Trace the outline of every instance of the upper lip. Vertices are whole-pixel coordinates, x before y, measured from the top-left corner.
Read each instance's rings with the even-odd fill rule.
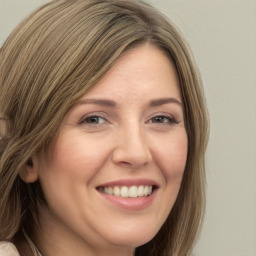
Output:
[[[116,180],[104,183],[99,185],[98,187],[106,187],[119,186],[129,186],[136,185],[134,186],[142,185],[146,185],[150,186],[159,187],[159,184],[155,181],[151,179],[145,178],[141,178],[139,179],[124,179]]]

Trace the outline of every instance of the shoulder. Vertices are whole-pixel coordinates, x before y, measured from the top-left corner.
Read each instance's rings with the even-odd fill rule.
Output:
[[[0,256],[20,256],[16,248],[13,243],[7,242],[0,242]]]

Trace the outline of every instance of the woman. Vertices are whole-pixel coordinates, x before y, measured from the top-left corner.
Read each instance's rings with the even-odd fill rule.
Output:
[[[204,158],[208,130],[207,113],[200,79],[195,64],[183,39],[171,23],[152,7],[142,1],[96,0],[79,1],[57,0],[46,4],[23,21],[9,37],[1,49],[0,80],[1,91],[0,100],[0,115],[2,119],[0,181],[0,233],[2,256],[12,252],[16,255],[165,255],[175,256],[189,255],[199,232],[204,210]]]

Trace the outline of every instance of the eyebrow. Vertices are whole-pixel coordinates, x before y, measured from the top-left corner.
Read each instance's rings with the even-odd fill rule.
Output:
[[[150,106],[152,107],[159,106],[170,103],[174,103],[179,105],[182,106],[184,105],[181,102],[175,98],[159,98],[161,99],[156,99],[151,101],[149,105]]]
[[[109,99],[82,99],[77,102],[78,105],[87,104],[92,104],[104,106],[109,107],[116,107],[117,105],[118,104],[114,101]],[[150,101],[149,106],[152,107],[160,106],[165,104],[174,103],[179,105],[182,107],[183,105],[178,99],[174,98],[158,98],[160,99],[155,99]]]
[[[93,104],[105,106],[112,107],[116,107],[117,105],[115,101],[106,99],[83,99],[78,101],[78,105],[85,104]]]

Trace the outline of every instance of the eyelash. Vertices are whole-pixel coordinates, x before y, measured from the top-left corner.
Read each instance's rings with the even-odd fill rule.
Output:
[[[94,115],[86,116],[86,117],[82,119],[81,124],[97,125],[103,124],[103,122],[99,123],[101,122],[97,123],[89,121],[89,119],[95,118],[94,119],[94,120],[96,119],[100,120],[98,119],[103,119],[105,124],[107,122],[108,122],[105,118],[99,115],[93,114]]]
[[[160,114],[162,115],[157,115],[151,118],[148,122],[148,123],[167,124],[171,125],[172,124],[178,124],[178,123],[172,116],[168,115]],[[153,122],[153,120],[157,120],[155,119],[160,119],[164,122]],[[168,121],[163,121],[164,119]]]
[[[168,115],[161,114],[153,117],[148,121],[145,123],[159,124],[170,125],[174,124],[178,124],[178,122],[172,116]],[[89,116],[87,116],[82,119],[81,124],[95,125],[100,125],[108,123],[108,120],[102,116],[101,115],[93,114]],[[98,120],[98,122],[91,122],[93,121],[89,119],[93,119],[93,117],[95,121]],[[104,121],[99,122],[99,119],[101,119]],[[157,119],[161,122],[156,121]],[[157,122],[154,122],[155,121]]]

